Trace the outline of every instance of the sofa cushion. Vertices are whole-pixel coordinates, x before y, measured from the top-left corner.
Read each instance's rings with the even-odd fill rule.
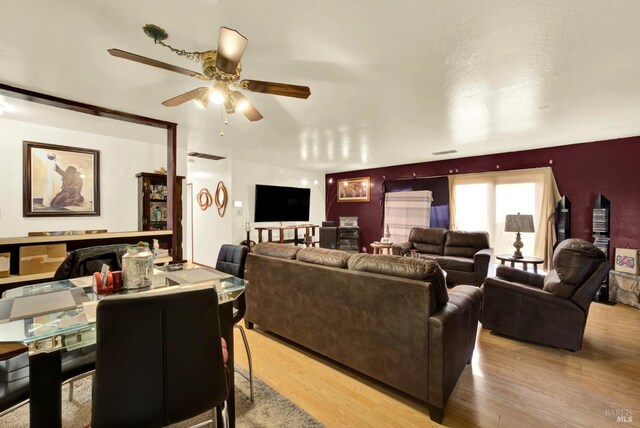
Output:
[[[379,274],[399,277],[429,282],[434,293],[437,306],[444,304],[448,301],[448,295],[445,278],[441,268],[435,261],[391,255],[372,255],[363,253],[359,253],[351,256],[348,261],[348,268],[352,270]]]
[[[287,259],[295,259],[297,253],[300,249],[299,247],[283,244],[267,242],[263,242],[265,243],[260,243],[255,246],[254,251],[256,254],[273,257]]]
[[[440,228],[427,228],[415,227],[410,230],[409,240],[419,252],[432,254],[443,255],[446,229]]]
[[[435,258],[436,262],[439,264],[442,269],[447,270],[453,270],[469,272],[474,272],[474,267],[475,267],[473,258],[460,257],[448,256],[440,256]]]
[[[489,236],[487,232],[471,232],[456,230],[448,230],[446,234],[444,253],[445,256],[449,256],[473,258],[478,251],[482,249],[490,248],[489,241]]]
[[[586,241],[579,239],[568,239],[561,242],[555,249],[553,259],[554,269],[548,273],[544,280],[543,290],[550,292],[556,296],[564,298],[571,298],[577,290],[595,271],[598,267],[606,258],[605,254],[594,245]]]
[[[303,262],[341,268],[346,268],[350,255],[344,251],[321,248],[309,247],[308,248],[304,248],[297,252],[296,259]]]

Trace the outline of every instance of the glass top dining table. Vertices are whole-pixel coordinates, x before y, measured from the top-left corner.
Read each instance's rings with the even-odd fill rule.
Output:
[[[150,293],[173,289],[188,289],[195,286],[213,286],[217,292],[219,305],[235,300],[243,292],[247,281],[215,270],[211,268],[179,264],[154,268],[151,287],[139,289],[119,290],[109,294],[98,295],[91,283],[93,277],[84,277],[67,280],[54,281],[20,287],[5,291],[0,300],[0,342],[18,342],[28,346],[30,354],[34,354],[62,349],[72,350],[95,343],[96,315],[96,308],[99,301],[107,296],[135,293]]]

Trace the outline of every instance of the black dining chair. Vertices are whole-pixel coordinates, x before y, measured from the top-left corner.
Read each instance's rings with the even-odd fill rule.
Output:
[[[108,265],[111,271],[117,271],[122,270],[122,257],[127,251],[128,244],[113,244],[109,245],[96,246],[79,249],[69,254],[54,275],[54,280],[70,279],[90,275],[96,272],[100,272],[104,264]],[[95,344],[72,351],[62,351],[62,372],[65,383],[69,383],[69,401],[73,401],[74,387],[74,382],[92,374],[95,367]]]
[[[92,427],[160,427],[190,419],[209,410],[224,409],[229,390],[228,373],[224,361],[216,290],[209,286],[188,286],[136,294],[109,296],[99,302],[97,308],[97,341],[96,366],[92,398]],[[223,411],[223,423],[227,422]]]
[[[122,266],[121,261],[122,257],[126,252],[127,244],[111,244],[113,245],[96,246],[79,249],[69,254],[54,274],[54,281],[90,275],[101,270],[103,264],[109,265],[111,270],[121,270]],[[18,408],[29,402],[29,357],[27,352],[0,362],[0,416]],[[95,364],[95,345],[69,351],[63,350],[61,354],[61,366],[63,383],[69,383],[69,401],[73,400],[74,382],[92,374]]]
[[[244,274],[248,250],[248,246],[240,245],[223,244],[220,249],[216,264],[216,270],[230,274],[239,278],[244,278]],[[244,328],[238,323],[243,319],[246,309],[246,303],[244,293],[242,293],[234,302],[233,318],[234,328],[238,328],[241,334],[247,355],[249,370],[249,375],[248,379],[242,372],[237,372],[242,376],[249,381],[250,389],[250,399],[252,402],[254,397],[253,390],[253,378],[252,359],[248,342]]]

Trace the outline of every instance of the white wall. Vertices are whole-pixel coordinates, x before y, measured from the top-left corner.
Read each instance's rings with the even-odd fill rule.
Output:
[[[104,229],[111,231],[135,231],[138,227],[137,216],[138,202],[136,173],[143,171],[150,172],[162,166],[166,167],[166,130],[157,129],[158,142],[135,141],[128,139],[71,130],[0,118],[0,214],[0,237],[26,236],[29,231]],[[45,217],[27,218],[23,217],[22,201],[23,153],[23,140],[94,149],[100,150],[100,197],[101,215],[92,217]],[[181,149],[178,154],[178,173],[185,174],[186,152]],[[71,113],[78,116],[77,122],[96,119],[77,113]]]
[[[255,226],[254,219],[255,207],[255,184],[311,188],[310,212],[309,223],[320,224],[324,219],[325,213],[324,208],[325,204],[324,197],[319,187],[313,184],[313,179],[324,184],[324,174],[302,170],[244,161],[234,160],[232,166],[233,195],[230,194],[231,207],[234,200],[241,200],[244,208],[238,209],[231,208],[231,214],[233,219],[232,240],[237,243],[246,238],[246,234],[244,225],[246,221],[250,222],[253,230]],[[281,224],[278,222],[262,222],[259,226],[275,226]],[[251,239],[257,242],[257,232],[252,230]],[[293,230],[287,232],[286,238],[293,238]],[[294,224],[297,222],[284,222],[284,224]],[[267,239],[265,231],[263,239]]]
[[[225,243],[239,244],[242,240],[246,239],[245,222],[250,221],[252,230],[251,239],[257,242],[257,234],[254,222],[255,185],[260,184],[311,188],[310,223],[319,224],[324,220],[324,196],[319,187],[313,184],[313,180],[324,183],[324,175],[319,173],[258,163],[230,159],[215,161],[196,159],[196,162],[188,162],[188,181],[193,183],[194,203],[193,207],[194,261],[203,264],[214,266],[220,246]],[[206,211],[202,212],[195,201],[196,194],[205,186],[214,195],[217,184],[222,179],[228,191],[228,204],[225,216],[220,218],[214,205]],[[243,208],[233,208],[233,201],[242,201]],[[278,225],[280,223],[260,223],[261,226]],[[293,231],[288,231],[287,239],[293,236]]]
[[[191,204],[191,214],[193,218],[193,238],[192,242],[193,252],[188,248],[186,254],[191,256],[193,262],[210,266],[214,266],[220,246],[225,243],[233,243],[231,233],[232,225],[229,205],[225,214],[221,219],[215,205],[203,211],[197,203],[197,195],[203,189],[207,188],[213,197],[219,181],[224,183],[230,196],[232,194],[231,171],[231,162],[227,159],[216,161],[192,157],[188,163],[187,182],[192,184],[193,197],[191,201],[186,200],[186,204]],[[185,231],[190,231],[189,227],[185,227]]]

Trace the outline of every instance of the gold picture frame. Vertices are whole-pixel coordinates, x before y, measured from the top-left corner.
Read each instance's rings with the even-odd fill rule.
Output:
[[[339,179],[337,185],[337,202],[369,202],[371,190],[370,181],[370,177],[358,177],[360,178]]]

